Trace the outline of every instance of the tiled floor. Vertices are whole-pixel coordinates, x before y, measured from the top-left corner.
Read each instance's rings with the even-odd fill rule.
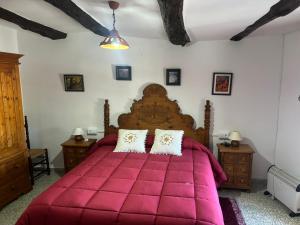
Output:
[[[266,182],[260,182],[256,181],[253,185],[252,191],[251,193],[238,191],[228,190],[223,190],[218,193],[222,196],[229,197],[236,199],[239,205],[247,225],[300,225],[300,217],[293,218],[289,217],[290,210],[282,204],[277,200],[273,200],[270,196],[265,196],[264,192],[266,189]]]
[[[254,189],[252,193],[236,191],[224,190],[220,191],[220,195],[235,198],[239,204],[247,225],[300,225],[300,217],[290,218],[288,214],[289,210],[283,205],[276,200],[272,200],[270,197],[264,196],[263,192],[265,188],[265,184],[256,182]],[[60,177],[57,173],[53,172],[51,176],[44,176],[39,179],[31,192],[21,197],[17,200],[8,205],[0,211],[0,225],[14,225],[16,221],[29,203],[30,203],[32,199],[44,190],[51,184],[55,181]]]

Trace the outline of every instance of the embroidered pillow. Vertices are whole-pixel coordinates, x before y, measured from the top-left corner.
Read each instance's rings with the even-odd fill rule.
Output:
[[[150,152],[152,154],[169,154],[179,156],[183,155],[182,154],[182,142],[184,131],[180,130],[166,130],[156,129],[155,132],[155,137],[153,145]]]
[[[115,150],[114,148],[114,152],[130,152],[145,153],[145,143],[148,131],[149,130],[131,130],[119,129],[118,136],[117,144]]]

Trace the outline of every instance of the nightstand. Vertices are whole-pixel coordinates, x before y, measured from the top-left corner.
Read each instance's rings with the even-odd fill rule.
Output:
[[[64,160],[65,172],[67,172],[77,166],[80,162],[84,160],[87,155],[87,151],[96,143],[97,139],[88,139],[88,141],[76,141],[73,139],[69,139],[61,145],[63,149]]]
[[[225,172],[228,177],[228,181],[222,185],[223,188],[227,188],[242,189],[250,191],[251,189],[251,182],[252,162],[254,150],[248,145],[242,144],[238,147],[226,147],[221,144],[217,144],[219,161]]]

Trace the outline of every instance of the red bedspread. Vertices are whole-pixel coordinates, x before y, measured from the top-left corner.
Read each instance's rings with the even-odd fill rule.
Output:
[[[16,225],[151,225],[193,225],[224,224],[223,217],[219,202],[216,186],[227,178],[215,158],[204,146],[189,138],[185,138],[183,142],[183,157],[174,156],[130,153],[112,153],[116,140],[116,136],[109,136],[101,140],[88,158],[45,191],[32,202],[18,221]]]

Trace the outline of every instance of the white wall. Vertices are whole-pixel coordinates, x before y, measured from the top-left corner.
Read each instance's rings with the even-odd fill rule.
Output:
[[[134,38],[128,38],[131,47],[128,51],[120,52],[100,49],[98,45],[102,38],[87,32],[71,35],[66,40],[54,41],[39,37],[28,32],[19,32],[19,49],[25,56],[22,60],[21,70],[25,112],[28,116],[31,129],[31,139],[33,146],[44,146],[49,148],[51,161],[55,167],[63,167],[60,144],[71,134],[73,128],[80,127],[96,126],[103,129],[103,99],[109,98],[111,106],[112,123],[116,124],[117,115],[128,111],[133,99],[141,97],[141,91],[146,84],[154,82],[164,84],[164,69],[169,67],[182,68],[182,85],[178,87],[167,87],[170,98],[178,100],[184,112],[190,114],[196,119],[197,125],[203,126],[203,112],[205,99],[210,99],[213,104],[213,131],[239,129],[245,138],[245,142],[250,143],[257,151],[254,158],[253,174],[255,178],[265,178],[267,168],[273,161],[277,121],[277,110],[279,101],[282,49],[282,37],[269,37],[253,38],[237,43],[226,41],[199,42],[185,48],[173,46],[166,41]],[[232,97],[211,96],[212,73],[217,71],[234,72]],[[65,92],[61,75],[69,73],[84,74],[85,92],[81,93]],[[117,64],[127,64],[132,66],[133,72],[133,80],[129,82],[115,81],[112,67]]]
[[[279,115],[278,135],[276,151],[276,162],[277,166],[292,175],[300,179],[300,172],[299,163],[300,149],[299,145],[300,135],[300,101],[297,99],[300,95],[300,75],[299,71],[300,47],[300,32],[295,32],[285,36],[284,43],[284,59],[281,92]]]
[[[0,51],[3,52],[18,53],[18,47],[17,32],[15,29],[9,28],[0,24]]]

